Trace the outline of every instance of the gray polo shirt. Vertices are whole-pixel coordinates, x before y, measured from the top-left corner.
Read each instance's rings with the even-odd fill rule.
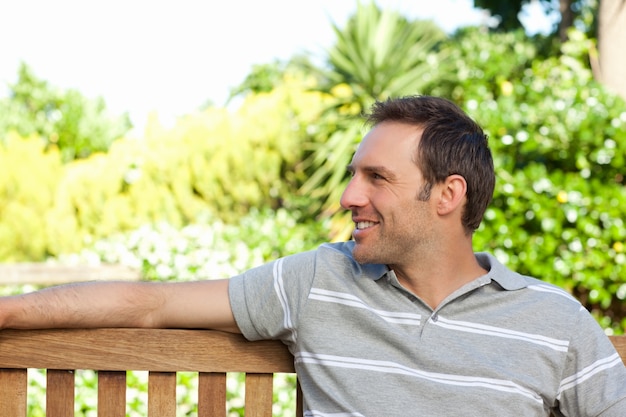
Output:
[[[352,242],[321,245],[317,250],[289,256],[248,271],[231,279],[229,290],[234,316],[244,336],[250,340],[281,339],[293,354],[304,397],[305,416],[315,417],[498,416],[548,416],[551,410],[559,410],[566,416],[626,416],[626,369],[615,349],[591,315],[565,291],[541,281],[511,272],[489,254],[476,254],[479,263],[489,272],[451,294],[434,311],[414,295],[402,287],[393,272],[383,265],[362,265],[351,258]]]

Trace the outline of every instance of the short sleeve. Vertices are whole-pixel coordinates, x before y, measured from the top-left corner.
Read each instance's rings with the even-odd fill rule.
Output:
[[[559,408],[566,416],[626,416],[626,369],[621,358],[608,338],[592,316],[585,310],[581,309],[578,315],[578,324],[573,331],[562,379],[559,390]]]
[[[234,317],[243,335],[250,340],[273,339],[279,339],[288,344],[294,343],[297,337],[298,319],[299,314],[306,302],[311,288],[315,270],[316,251],[310,251],[286,257],[247,271],[243,274],[232,277],[229,284],[229,297]]]

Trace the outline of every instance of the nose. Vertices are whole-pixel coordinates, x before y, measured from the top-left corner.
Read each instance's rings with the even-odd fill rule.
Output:
[[[359,180],[357,175],[354,175],[349,182],[346,187],[341,197],[340,202],[341,207],[347,210],[358,207],[363,207],[366,203],[367,200],[362,186]]]

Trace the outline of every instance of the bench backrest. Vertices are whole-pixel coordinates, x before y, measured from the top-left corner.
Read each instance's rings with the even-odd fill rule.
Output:
[[[176,372],[198,372],[198,417],[226,417],[226,372],[246,372],[245,391],[245,417],[272,417],[273,387],[273,373],[294,373],[293,357],[282,343],[271,341],[249,342],[239,335],[203,330],[123,329],[0,330],[0,416],[27,416],[27,368],[47,369],[46,417],[66,417],[74,415],[74,369],[98,370],[98,416],[115,417],[126,417],[126,370],[149,371],[148,392],[148,417],[176,417]],[[611,339],[626,364],[626,336],[612,336]],[[295,416],[303,417],[301,394],[298,387]]]
[[[176,372],[198,372],[198,417],[226,417],[226,372],[245,372],[245,416],[272,417],[273,373],[294,373],[293,357],[282,343],[271,341],[249,342],[239,335],[204,330],[120,329],[57,329],[51,330],[0,330],[0,416],[27,416],[27,368],[46,369],[46,417],[66,417],[74,415],[75,387],[74,370],[97,370],[98,416],[126,417],[126,370],[149,371],[148,388],[148,417],[176,417]],[[293,414],[302,417],[301,396],[298,388],[297,410]]]

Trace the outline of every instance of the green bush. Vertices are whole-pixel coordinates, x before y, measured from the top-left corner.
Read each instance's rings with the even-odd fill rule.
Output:
[[[144,226],[132,231],[116,234],[95,242],[77,253],[59,256],[58,261],[71,263],[100,262],[122,264],[141,271],[143,279],[165,281],[170,280],[185,281],[189,280],[227,278],[279,257],[311,249],[328,240],[329,222],[302,222],[299,218],[299,213],[283,209],[258,211],[254,210],[239,219],[236,224],[228,224],[213,216],[206,216],[195,223],[179,228],[164,222]]]
[[[19,261],[31,259],[42,259],[46,254],[51,241],[46,231],[48,222],[57,221],[50,217],[48,210],[54,203],[57,184],[62,175],[62,165],[59,153],[54,150],[46,152],[44,143],[39,137],[22,138],[14,134],[8,134],[4,142],[0,142],[0,165],[2,172],[0,176],[0,243],[0,259],[6,261]]]
[[[110,115],[102,98],[90,99],[75,90],[62,90],[35,76],[33,72],[26,64],[22,63],[18,71],[18,82],[9,86],[9,97],[0,99],[0,142],[4,141],[6,135],[10,132],[16,132],[21,136],[39,135],[48,147],[58,148],[64,162],[86,157],[94,152],[105,152],[115,140],[125,135],[132,128],[128,115],[116,116]]]
[[[16,140],[5,141],[2,152],[12,173],[1,180],[5,191],[0,194],[0,208],[6,213],[0,219],[0,234],[7,236],[7,243],[0,252],[0,261],[24,260],[39,261],[46,257],[78,251],[84,245],[115,233],[136,229],[143,225],[163,221],[178,227],[194,222],[208,212],[228,222],[233,222],[254,209],[298,208],[307,197],[294,197],[302,179],[300,163],[306,150],[302,145],[310,122],[318,116],[324,96],[320,93],[306,92],[306,79],[289,79],[270,93],[261,93],[248,96],[237,111],[213,108],[182,118],[173,129],[164,129],[156,122],[149,123],[144,139],[123,139],[115,141],[107,153],[95,153],[86,158],[61,165],[58,152],[45,153],[42,146],[32,150],[32,155],[23,156],[23,146]],[[15,197],[15,189],[24,194],[24,198]]]
[[[496,166],[497,184],[493,202],[475,239],[476,250],[492,250],[508,265],[521,273],[535,276],[568,289],[592,311],[603,326],[621,334],[626,326],[626,230],[623,213],[626,201],[623,172],[626,143],[626,103],[597,84],[584,63],[590,42],[577,32],[571,32],[571,41],[563,46],[562,55],[536,60],[532,41],[514,33],[483,35],[469,34],[458,49],[459,81],[454,94],[488,132]]]

